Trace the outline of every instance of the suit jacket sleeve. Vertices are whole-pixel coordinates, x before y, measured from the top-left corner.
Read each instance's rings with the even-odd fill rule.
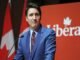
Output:
[[[48,35],[46,39],[45,50],[45,60],[54,60],[55,53],[56,45],[56,35],[54,31],[52,30],[50,34]]]
[[[21,38],[18,40],[18,48],[16,54],[14,58],[14,60],[23,60],[23,53],[22,49]]]

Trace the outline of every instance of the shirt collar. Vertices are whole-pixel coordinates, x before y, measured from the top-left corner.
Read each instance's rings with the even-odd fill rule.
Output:
[[[30,31],[30,35],[32,35],[33,30],[31,28]],[[35,35],[36,37],[38,32],[34,31],[36,35]]]

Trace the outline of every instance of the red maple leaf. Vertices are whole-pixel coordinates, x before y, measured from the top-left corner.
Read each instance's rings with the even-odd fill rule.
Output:
[[[6,45],[1,49],[0,50],[0,59],[3,60],[7,60],[8,58],[8,51],[6,47]]]
[[[13,58],[15,54],[14,52],[9,58],[8,56],[8,52],[9,52],[6,47],[6,45],[2,48],[0,48],[0,60],[13,60]]]

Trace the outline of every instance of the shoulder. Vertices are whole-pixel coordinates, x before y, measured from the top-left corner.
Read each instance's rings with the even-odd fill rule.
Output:
[[[24,32],[19,35],[18,42],[25,42],[27,37],[29,34],[29,30],[28,30]]]
[[[54,30],[50,28],[42,27],[43,31],[43,32],[47,34],[47,33],[51,34],[49,33],[54,33],[55,35],[55,31]]]
[[[25,29],[21,34],[20,32],[19,38],[22,38],[26,36],[24,35],[27,35],[29,31],[29,28]]]
[[[45,32],[44,30],[44,36],[46,40],[46,41],[50,42],[48,41],[53,41],[54,40],[55,42],[56,38],[56,33],[53,29],[49,28],[44,28]]]

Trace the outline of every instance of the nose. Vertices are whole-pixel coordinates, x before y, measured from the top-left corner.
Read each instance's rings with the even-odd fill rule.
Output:
[[[33,19],[35,20],[36,19],[36,15],[33,15]]]

